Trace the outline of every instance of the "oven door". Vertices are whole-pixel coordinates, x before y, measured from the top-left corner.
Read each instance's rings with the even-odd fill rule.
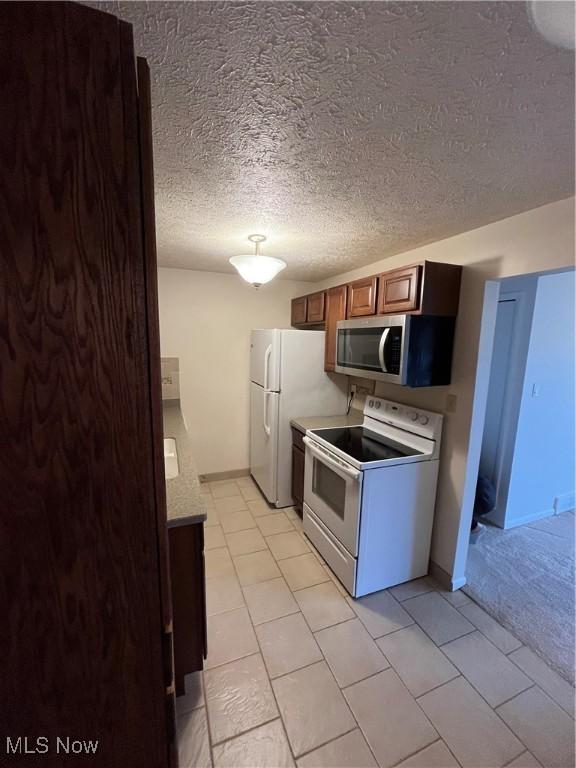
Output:
[[[304,501],[354,558],[358,553],[358,539],[362,490],[362,472],[342,461],[308,437],[303,437],[306,449],[304,492]]]
[[[406,384],[406,363],[408,356],[407,341],[409,337],[410,315],[397,315],[384,317],[341,321],[337,324],[336,362],[335,372],[401,384]]]

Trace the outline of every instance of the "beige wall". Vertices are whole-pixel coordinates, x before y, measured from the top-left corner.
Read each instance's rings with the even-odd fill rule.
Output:
[[[196,460],[201,474],[249,468],[249,331],[259,327],[290,327],[290,298],[314,290],[311,283],[277,280],[257,290],[250,286],[237,276],[187,270],[160,268],[159,273],[159,292],[161,351],[162,357],[178,357],[180,361],[180,395],[183,410],[194,446]]]
[[[457,557],[462,503],[467,457],[484,286],[486,280],[566,266],[574,263],[574,199],[571,198],[441,241],[369,265],[319,283],[301,283],[277,280],[257,292],[236,276],[174,269],[159,269],[159,282],[162,356],[180,358],[181,395],[184,412],[192,432],[200,472],[207,473],[248,467],[248,337],[252,327],[288,327],[291,297],[424,259],[456,263],[465,265],[456,335],[451,387],[416,390],[378,383],[377,394],[445,413],[447,394],[457,395],[456,411],[446,415],[443,441],[432,555],[433,560],[457,579],[464,576],[465,552]],[[460,550],[467,544],[466,531],[460,531]]]
[[[464,269],[456,334],[451,386],[416,390],[380,383],[376,385],[376,394],[444,413],[447,394],[457,395],[456,411],[446,415],[444,429],[432,553],[432,559],[457,579],[462,577],[466,557],[457,557],[457,545],[468,448],[484,287],[485,282],[507,276],[557,268],[574,264],[574,197],[500,221],[487,226],[392,257],[334,277],[317,285],[322,288],[426,259],[465,265]]]

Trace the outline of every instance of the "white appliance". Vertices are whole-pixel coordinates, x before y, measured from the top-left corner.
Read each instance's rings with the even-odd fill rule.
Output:
[[[306,331],[286,329],[261,329],[252,331],[250,357],[251,403],[250,450],[250,473],[270,503],[278,507],[290,506],[293,502],[291,487],[291,459],[292,447],[290,419],[300,416],[338,415],[345,413],[347,397],[347,379],[339,376],[332,377],[324,372],[325,333],[321,331]]]
[[[306,450],[304,493],[304,531],[352,596],[359,597],[427,574],[435,501],[443,415],[370,396],[365,405],[363,423],[356,426],[314,430],[308,430],[304,439]]]
[[[451,367],[455,325],[455,317],[448,317],[404,314],[342,320],[337,323],[335,372],[415,387],[425,387],[450,384]]]

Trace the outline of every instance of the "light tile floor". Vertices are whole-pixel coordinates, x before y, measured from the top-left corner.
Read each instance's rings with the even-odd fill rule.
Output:
[[[294,509],[276,510],[268,506],[250,478],[205,484],[208,519],[206,526],[206,562],[209,653],[204,672],[188,676],[185,695],[177,699],[180,768],[393,768],[467,768],[532,767],[574,768],[574,689],[463,593],[447,593],[427,577],[357,600],[351,599],[303,535],[301,522]]]

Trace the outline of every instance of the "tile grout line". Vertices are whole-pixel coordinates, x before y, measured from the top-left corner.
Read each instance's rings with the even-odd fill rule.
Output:
[[[438,743],[443,743],[447,748],[450,753],[455,759],[459,766],[463,766],[460,762],[452,752],[446,743],[438,732],[436,731],[438,735],[438,739],[434,741],[420,749],[404,757],[398,762],[393,764],[390,768],[396,768],[401,765],[404,761],[408,760],[417,755],[422,753],[426,750]]]
[[[573,719],[575,718],[574,713],[570,711],[553,696],[537,681],[527,672],[513,659],[510,658],[510,655],[521,648],[527,648],[530,652],[534,653],[529,647],[524,645],[512,652],[507,656],[512,663],[537,686],[565,712]],[[559,677],[561,681],[572,687],[574,696],[576,697],[576,691],[572,685],[546,664],[547,668]],[[539,656],[539,660],[543,661]]]
[[[422,694],[417,698],[407,689],[410,696],[418,705],[423,713],[424,717],[430,722],[425,712],[423,711],[418,699],[425,695],[450,682],[458,677],[463,677],[471,686],[487,705],[490,709],[493,712],[497,715],[505,727],[517,738],[519,743],[523,746],[523,751],[511,759],[512,761],[522,754],[526,751],[529,751],[527,746],[523,742],[509,727],[502,719],[499,714],[496,710],[496,707],[493,707],[475,687],[468,678],[464,675],[460,673],[453,678],[449,681],[446,681],[438,686],[436,686],[428,691]],[[453,638],[440,645],[435,642],[421,625],[411,616],[413,620],[412,624],[407,626],[411,626],[415,624],[421,629],[434,645],[434,646],[440,650],[450,663],[452,663],[451,661],[442,650],[442,646],[443,646],[460,638],[468,635],[475,631],[477,631],[492,645],[498,650],[502,653],[502,652],[489,638],[485,636],[483,632],[471,622],[470,623],[474,628],[468,632],[463,633],[463,634],[456,638]],[[270,685],[274,696],[275,703],[279,713],[280,719],[287,737],[285,726],[275,694],[272,684],[272,679],[270,675],[267,667],[264,661],[264,665],[268,679]],[[315,632],[319,632],[325,629],[353,620],[351,618],[338,622],[327,627],[323,627],[313,631],[301,610],[297,612],[302,613],[304,620],[310,631],[315,640]],[[354,682],[349,684],[348,686],[340,687],[337,681],[335,680],[337,686],[339,691],[342,692],[348,688],[356,684],[367,680],[385,670],[381,670],[378,672],[373,674]],[[512,696],[508,699],[498,704],[497,707],[503,706],[505,704],[515,698],[522,693],[528,690],[530,690],[534,687],[538,687],[536,683],[532,680],[533,684]],[[397,629],[390,633],[388,633],[377,638],[372,637],[370,633],[358,614],[354,611],[356,618],[360,619],[361,622],[370,635],[373,641],[377,646],[376,640],[380,639],[406,628],[407,627],[402,627]],[[428,594],[435,591],[439,593],[442,598],[453,608],[461,615],[469,621],[465,615],[458,609],[464,606],[455,606],[448,600],[436,589],[432,589],[428,592],[422,593],[423,594]],[[316,661],[311,664],[303,666],[284,674],[273,679],[280,679],[285,676],[299,670],[304,669],[314,664],[323,663],[320,661]],[[255,626],[252,620],[250,613],[246,607],[253,630],[256,637],[258,647],[263,659],[262,650],[257,635],[255,631]],[[393,595],[389,592],[387,593],[394,599],[396,603],[401,606],[407,600],[414,599],[409,597],[402,601],[398,599]],[[396,669],[383,654],[389,664],[389,668],[393,669],[395,673],[399,678],[403,686],[406,687],[402,679]],[[320,651],[323,660],[326,665],[331,673],[332,677],[334,677],[332,670],[320,647]],[[319,748],[328,744],[335,740],[335,739],[331,739],[323,744],[325,745],[320,745],[309,751],[300,755],[300,757]],[[310,587],[304,587],[298,590],[293,590],[288,586],[292,594],[293,594],[304,589],[308,589]],[[357,727],[363,732],[355,717],[353,713],[351,713],[352,717],[357,724]],[[295,760],[295,757],[291,745],[288,739],[288,742],[291,752]],[[518,666],[520,665],[514,664],[523,674],[527,674]],[[441,739],[440,734],[438,739],[429,745],[427,745],[424,749],[428,748],[433,743]],[[550,699],[560,706],[553,698],[554,697],[549,696]],[[204,693],[206,704],[206,711],[208,715],[207,703],[206,698]],[[436,733],[438,733],[432,722],[431,725]],[[278,563],[278,561],[274,555],[272,554],[276,563]],[[527,679],[531,680],[530,675],[526,675]],[[237,573],[235,564],[232,559],[234,568]],[[496,623],[502,626],[497,620],[493,619]],[[242,592],[244,596],[244,589],[241,584]],[[508,653],[513,653],[514,651],[519,649],[514,649]],[[309,550],[313,555],[315,554],[313,550]],[[324,564],[319,561],[321,568]],[[350,709],[347,701],[345,700],[349,710]],[[403,758],[403,760],[408,759],[410,756]],[[347,734],[341,734],[340,736],[335,738],[341,738],[339,737]],[[462,605],[465,605],[471,604],[467,602]],[[418,750],[415,754],[424,750]],[[478,604],[471,600],[472,603],[478,605]],[[211,737],[209,733],[210,744],[211,742]],[[421,595],[416,595],[412,597],[418,597]],[[502,654],[507,657],[509,654]],[[451,751],[447,744],[446,747]],[[304,540],[307,541],[303,535]],[[289,558],[282,558],[285,559],[291,559]],[[326,583],[325,581],[320,583]],[[317,586],[316,584],[311,586]],[[254,655],[253,653],[248,655]],[[239,658],[245,658],[244,656]],[[293,614],[287,614],[290,615],[295,615]],[[261,622],[264,623],[269,623],[267,622]],[[350,733],[351,731],[346,732]],[[268,537],[264,537],[265,539]],[[273,621],[273,619],[269,621]],[[478,607],[482,608],[481,606]],[[505,627],[502,628],[506,629]],[[563,707],[560,708],[564,709]]]
[[[208,706],[208,702],[206,692],[206,685],[204,675],[205,670],[203,669],[201,670],[202,678],[202,690],[204,702],[208,743],[209,750],[212,767],[214,767],[214,759],[213,748],[210,725],[210,716]]]
[[[362,734],[364,736],[360,727],[357,723],[356,726],[335,737],[324,742],[300,754],[295,760],[299,760],[304,757],[309,755],[317,750],[321,749],[343,737],[352,733],[358,729]],[[371,753],[372,751],[366,740],[366,743],[370,750]]]
[[[497,711],[475,687],[467,677],[461,673],[459,675],[427,692],[414,699],[426,716],[419,699],[421,699],[429,693],[451,683],[460,678],[464,679],[471,687],[474,691],[497,717],[504,726],[518,741],[523,746],[523,750],[512,758],[513,761],[525,751],[529,751],[527,747],[522,740],[508,724],[503,719]],[[526,690],[530,690],[534,685],[523,691],[519,692],[502,704],[507,703],[515,698]]]
[[[227,737],[216,742],[214,742],[213,747],[219,747],[224,744],[226,744],[242,736],[244,736],[262,727],[270,724],[278,720],[282,720],[279,714],[277,715],[258,724],[259,725],[252,726],[244,730],[239,733]],[[195,766],[192,768],[196,768]]]
[[[457,669],[459,674],[447,681],[433,688],[417,697],[413,697],[425,714],[426,714],[422,708],[419,699],[431,692],[439,688],[452,682],[461,676],[465,680],[487,705],[490,709],[500,720],[504,725],[518,740],[522,745],[524,743],[503,719],[496,710],[477,689],[474,685],[466,676],[452,661],[443,650],[443,647],[449,643],[473,633],[468,632],[441,645],[436,644],[434,640],[426,633],[423,627],[416,623],[429,638],[436,648],[442,653],[449,663]],[[519,692],[502,703],[503,704],[515,698],[526,690],[532,689],[533,685]],[[525,750],[529,748],[524,744]],[[515,759],[520,755],[516,755],[513,759]],[[480,631],[475,629],[472,631]],[[501,704],[497,705],[501,707]],[[490,642],[487,637],[488,642]]]
[[[294,763],[296,766],[296,759],[292,745],[288,736],[286,725],[282,716],[282,711],[279,705],[272,681],[264,656],[258,635],[256,629],[249,611],[248,612],[249,617],[256,640],[256,641],[265,671],[268,679],[268,683],[270,688],[282,727],[287,744]]]
[[[330,675],[331,675],[338,690],[342,696],[343,701],[349,712],[356,726],[345,733],[348,733],[361,728],[344,695],[342,694],[341,689],[327,661],[321,648],[317,642],[313,632],[310,627],[302,610],[298,611],[301,615],[317,645],[322,659],[305,666],[301,667],[297,670],[293,670],[277,677],[274,680],[277,680],[302,669],[305,669],[316,664],[324,663]],[[264,657],[256,629],[248,610],[249,616],[256,639],[267,675],[269,683],[279,715],[286,738],[286,740],[295,764],[296,764],[297,760],[295,753],[289,738],[285,722],[282,715],[282,711],[279,705],[274,687],[272,683],[273,679],[271,678]],[[317,746],[307,752],[298,756],[300,757],[330,743],[344,734],[340,734],[339,736],[329,740],[323,744]],[[292,595],[295,592],[288,586]],[[372,752],[371,748],[369,747],[370,751]]]
[[[256,641],[258,651],[249,656],[259,655],[262,659],[263,665],[274,700],[278,715],[278,718],[276,717],[258,725],[251,729],[238,733],[226,740],[222,740],[222,742],[217,742],[216,745],[229,741],[250,731],[262,726],[279,718],[283,727],[290,750],[291,749],[282,719],[280,710],[271,682],[261,649],[260,645],[250,613],[246,604],[245,603],[244,607],[248,616]],[[230,552],[228,552],[232,562],[232,564],[244,598],[243,588],[241,584],[238,572],[235,564]],[[212,756],[214,747],[211,730],[208,727],[208,734],[211,751]],[[207,697],[206,699],[206,709],[208,713]],[[236,661],[239,659],[235,659],[231,661]],[[247,658],[246,656],[239,658]]]
[[[458,670],[461,675],[494,712],[497,707],[501,706],[527,690],[531,689],[536,683],[530,677],[524,673],[527,678],[532,684],[514,694],[504,701],[494,706],[486,698],[474,684],[447,655],[443,650],[444,647],[450,643],[474,633],[467,633],[467,634],[454,639],[454,640],[437,647],[444,655],[451,664]],[[490,643],[498,652],[499,650],[489,639],[485,637],[486,641]],[[479,632],[482,635],[480,631],[476,629],[475,631]]]
[[[266,664],[259,639],[250,612],[247,607],[248,615],[256,641],[257,646],[259,650],[259,654],[262,659],[262,663],[268,680],[268,682],[280,721],[290,753],[295,764],[296,760],[293,749],[288,736],[286,725],[282,716],[282,712],[277,699],[267,665]],[[233,565],[236,570],[236,568],[234,561]]]
[[[458,670],[459,674],[454,677],[450,680],[443,683],[427,692],[422,694],[417,698],[411,693],[405,684],[400,675],[395,669],[393,664],[391,662],[391,667],[394,671],[409,694],[418,705],[426,718],[430,723],[436,732],[438,732],[433,723],[429,719],[427,715],[424,711],[419,701],[419,699],[431,692],[433,690],[435,690],[443,686],[448,684],[459,677],[463,677],[473,689],[482,699],[495,714],[509,731],[517,738],[520,744],[524,745],[524,750],[529,750],[524,743],[500,716],[496,710],[482,695],[474,686],[469,679]],[[457,669],[458,669],[447,656],[442,649],[442,645],[447,645],[448,643],[461,638],[470,634],[474,631],[479,631],[471,624],[473,623],[469,622],[474,628],[469,632],[464,633],[458,637],[451,640],[447,641],[441,645],[437,644],[424,628],[413,618],[413,624],[407,626],[412,626],[415,624],[419,627],[430,640],[437,649],[441,651],[448,661]],[[520,691],[508,700],[509,701],[525,691]],[[391,634],[394,634],[394,632],[382,636],[380,637],[385,637]],[[515,759],[520,755],[516,755],[513,759]],[[532,686],[528,688],[523,690],[529,690]],[[401,605],[400,601],[395,601],[397,602]],[[404,627],[399,629],[404,629],[408,627]],[[381,638],[372,638],[375,640]],[[401,630],[395,630],[396,632]],[[412,618],[411,614],[409,614]],[[497,706],[501,706],[500,704]]]

